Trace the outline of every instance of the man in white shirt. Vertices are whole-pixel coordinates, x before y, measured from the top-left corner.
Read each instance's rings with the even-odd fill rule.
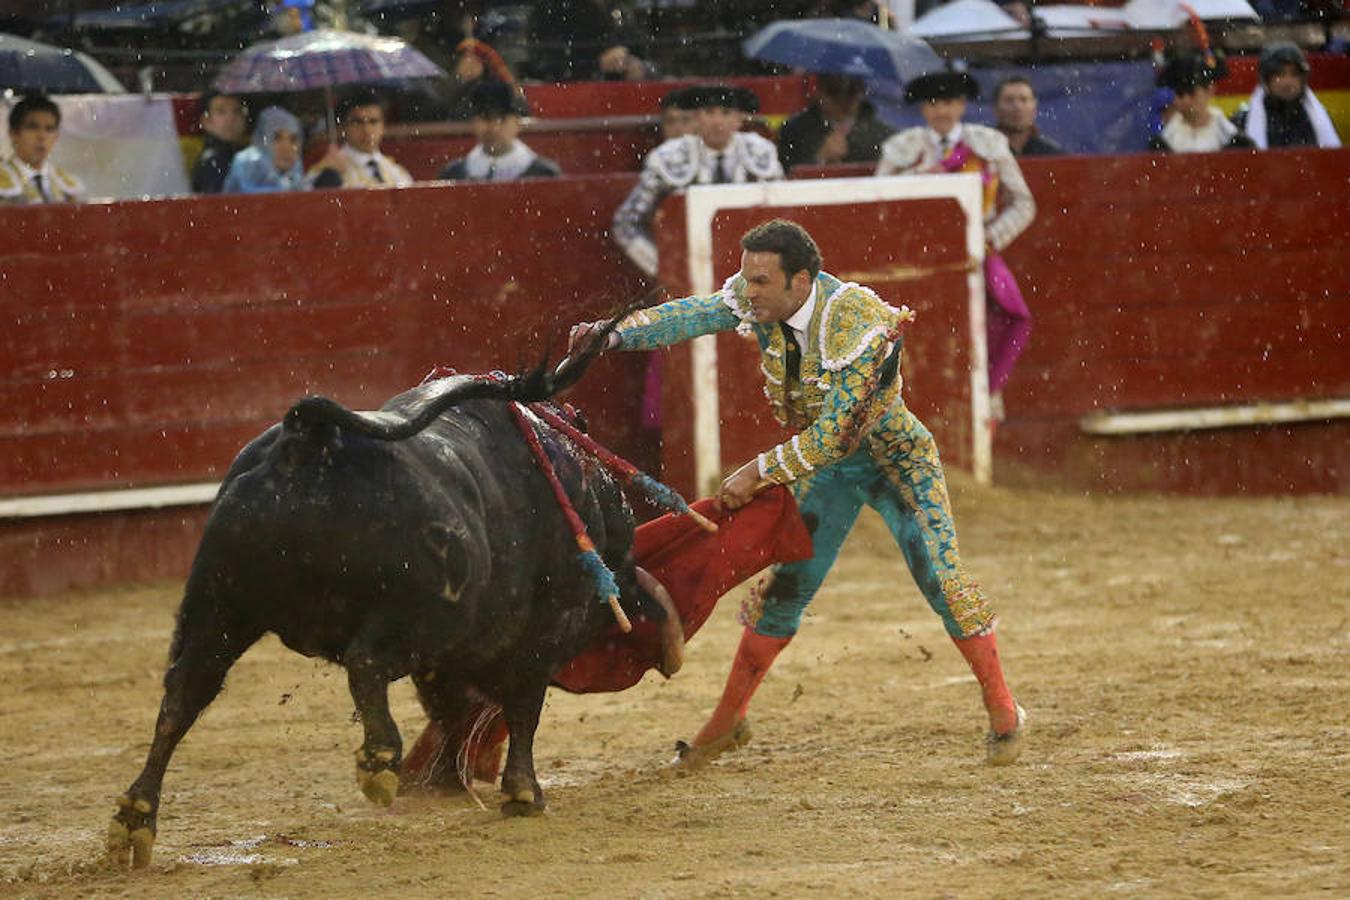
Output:
[[[784,176],[774,143],[755,133],[741,130],[748,116],[758,112],[758,98],[748,89],[723,85],[710,85],[692,89],[686,101],[695,108],[695,132],[664,142],[647,155],[639,182],[616,212],[613,224],[613,238],[642,271],[654,279],[658,272],[658,253],[650,232],[651,220],[664,197],[693,185],[781,180]]]
[[[385,125],[385,103],[376,93],[363,91],[348,98],[338,110],[338,119],[344,143],[340,146],[330,145],[328,152],[309,172],[308,179],[314,188],[368,188],[401,187],[410,185],[414,182],[407,170],[380,151]]]
[[[61,119],[59,107],[45,95],[31,95],[18,102],[9,114],[9,134],[13,150],[11,154],[0,161],[0,203],[23,204],[77,203],[86,200],[86,188],[79,178],[52,163],[49,159],[58,139]]]
[[[500,182],[539,177],[557,177],[561,169],[551,160],[540,156],[518,138],[521,123],[517,108],[514,88],[506,83],[494,81],[482,81],[472,87],[469,96],[469,104],[472,111],[471,125],[478,143],[467,156],[452,160],[441,172],[439,177],[444,180]]]

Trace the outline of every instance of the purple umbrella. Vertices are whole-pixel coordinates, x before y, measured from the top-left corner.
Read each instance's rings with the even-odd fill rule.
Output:
[[[445,71],[400,39],[342,31],[316,30],[249,47],[227,65],[215,79],[215,89],[228,93],[266,93],[328,88],[340,85],[379,83],[413,78],[445,76]]]

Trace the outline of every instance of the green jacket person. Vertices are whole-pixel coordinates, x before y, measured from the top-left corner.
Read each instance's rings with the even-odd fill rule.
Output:
[[[914,317],[907,308],[893,309],[869,289],[822,273],[820,253],[811,235],[793,222],[773,219],[744,234],[741,270],[711,297],[687,297],[631,314],[610,337],[610,348],[648,350],[732,328],[758,342],[767,395],[779,420],[797,433],[744,464],[722,483],[718,500],[728,508],[738,508],[771,484],[790,484],[806,522],[813,523],[814,558],[778,567],[747,609],[743,636],[721,702],[690,746],[681,745],[681,764],[692,769],[749,740],[746,712],[751,698],[776,656],[795,635],[805,609],[823,581],[865,502],[880,513],[897,543],[915,581],[980,682],[990,725],[987,758],[992,765],[1009,764],[1020,756],[1023,714],[1004,682],[994,635],[996,619],[984,593],[961,564],[944,476],[932,435],[902,402],[899,366],[900,326]],[[572,329],[574,344],[594,326],[588,322]]]

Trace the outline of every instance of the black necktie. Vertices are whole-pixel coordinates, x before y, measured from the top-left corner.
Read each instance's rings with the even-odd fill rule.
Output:
[[[951,145],[950,139],[946,134],[940,137],[940,158],[945,159],[949,152]]]
[[[721,184],[728,183],[730,180],[724,167],[725,158],[724,154],[718,154],[715,156],[714,175],[714,183]]]
[[[373,159],[368,160],[367,164],[372,176],[377,183],[383,183],[384,180],[381,174],[380,169],[376,160],[372,158]]]
[[[51,202],[46,188],[43,182],[43,175],[39,173],[33,176],[33,180],[43,203],[47,203]]]
[[[785,322],[779,322],[780,328],[783,334],[785,342],[785,368],[786,372],[785,385],[789,382],[800,381],[801,349],[795,331]]]

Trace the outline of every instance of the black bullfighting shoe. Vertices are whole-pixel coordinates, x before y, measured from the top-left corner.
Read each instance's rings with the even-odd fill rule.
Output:
[[[692,745],[682,740],[676,742],[676,756],[669,767],[677,774],[688,774],[701,770],[722,754],[739,749],[750,741],[752,735],[749,719],[742,719],[729,731],[705,745]]]
[[[1026,730],[1026,711],[1017,703],[1017,722],[1013,729],[1003,734],[997,734],[991,731],[986,738],[987,764],[994,766],[1005,766],[1014,763],[1020,757],[1023,747],[1023,740]]]

